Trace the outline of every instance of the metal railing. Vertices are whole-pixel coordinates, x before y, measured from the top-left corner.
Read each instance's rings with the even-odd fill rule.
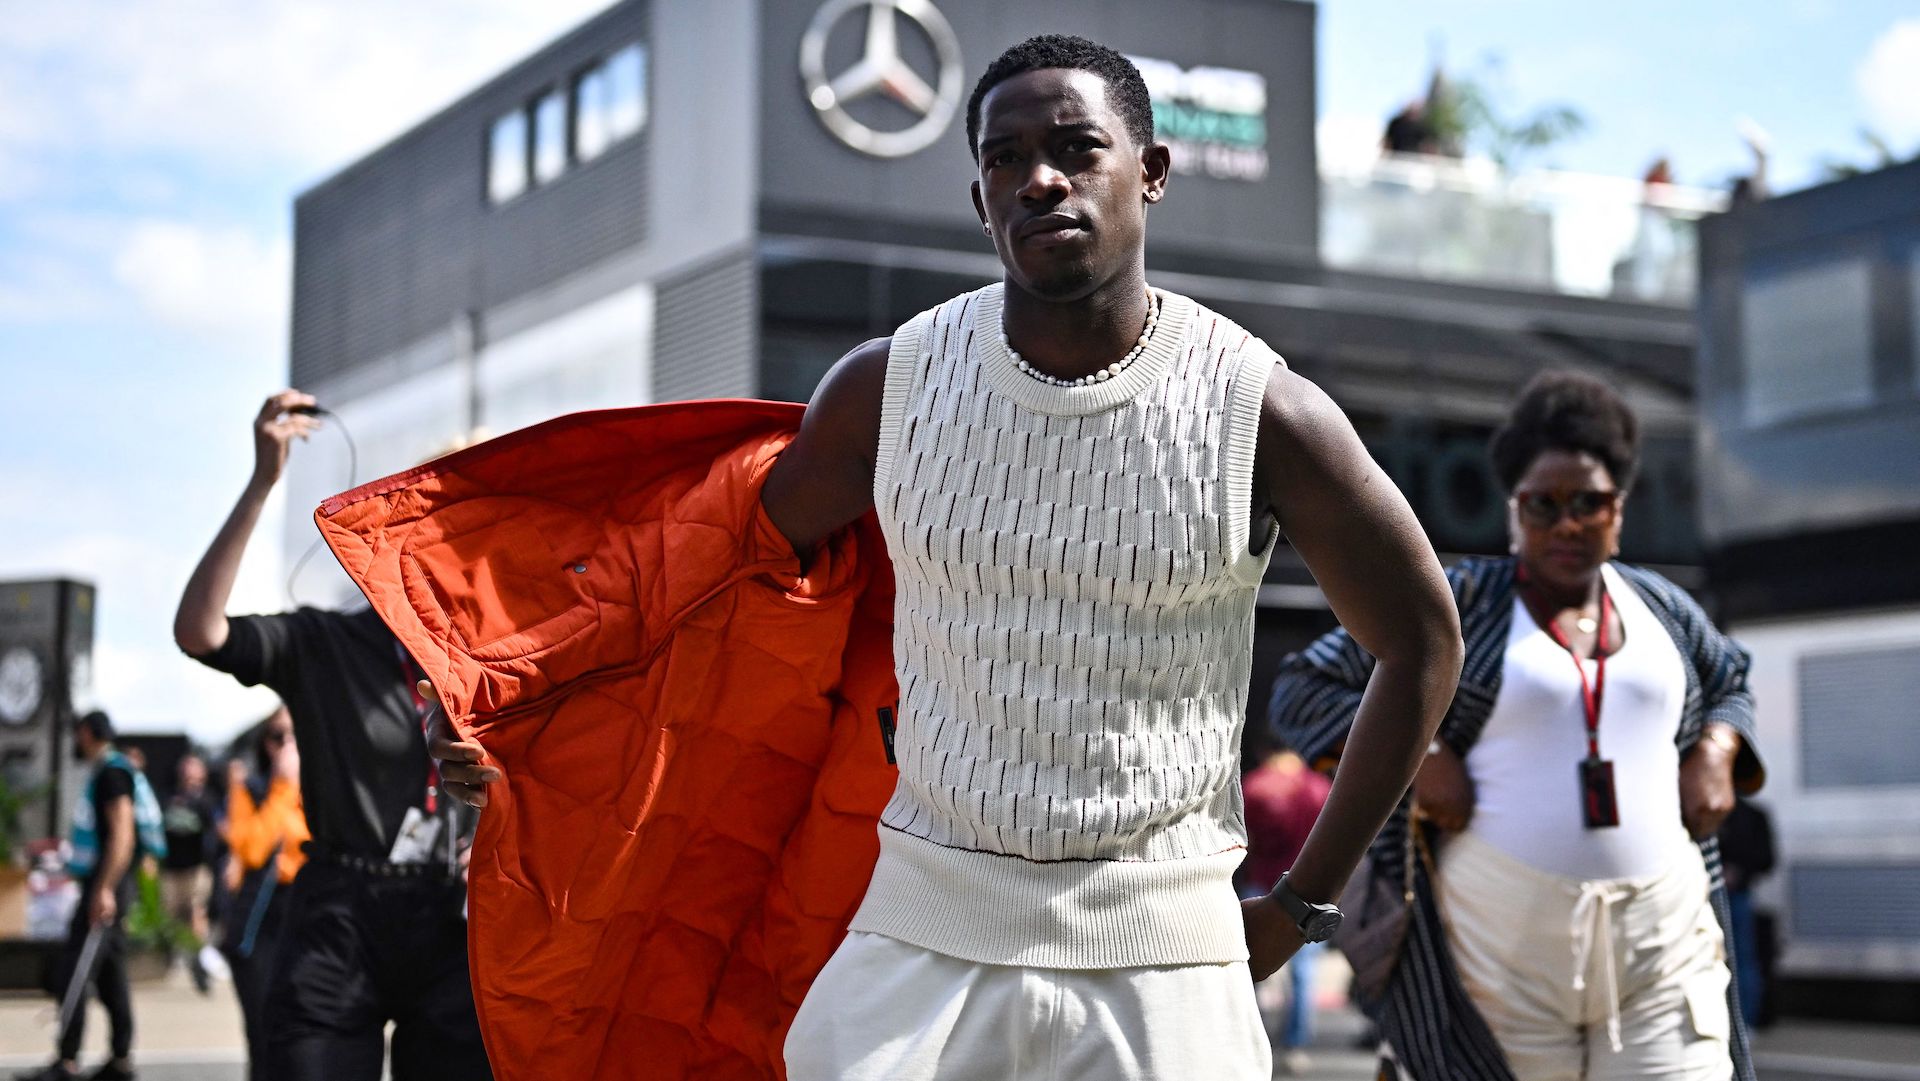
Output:
[[[1321,254],[1326,263],[1337,268],[1683,306],[1691,303],[1696,287],[1696,223],[1701,217],[1725,209],[1727,197],[1719,192],[1629,179],[1543,170],[1509,174],[1490,161],[1386,153],[1370,163],[1322,165]]]

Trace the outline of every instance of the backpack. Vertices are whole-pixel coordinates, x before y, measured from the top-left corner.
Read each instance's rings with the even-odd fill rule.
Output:
[[[144,774],[118,750],[109,750],[83,787],[74,809],[69,870],[75,877],[84,877],[93,870],[99,859],[99,835],[94,813],[94,787],[102,769],[122,768],[130,774],[133,784],[133,807],[137,841],[136,862],[141,853],[163,860],[168,850],[165,834],[163,811],[155,793]]]

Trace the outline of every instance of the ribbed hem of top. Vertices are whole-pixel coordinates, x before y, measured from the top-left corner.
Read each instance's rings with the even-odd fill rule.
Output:
[[[1069,969],[1101,969],[1234,962],[1248,960],[1243,921],[1231,877],[1245,854],[1240,847],[1201,857],[1153,861],[1034,861],[1015,856],[946,847],[882,825],[880,855],[862,904],[849,929],[879,934],[975,963]]]
[[[1021,371],[1010,355],[1002,336],[1003,283],[981,289],[979,306],[973,317],[973,350],[993,390],[1032,411],[1059,416],[1087,416],[1113,409],[1135,399],[1149,386],[1164,376],[1183,351],[1195,304],[1190,298],[1160,290],[1152,290],[1160,300],[1159,316],[1147,347],[1119,374],[1107,380],[1076,387],[1063,387],[1043,382]]]

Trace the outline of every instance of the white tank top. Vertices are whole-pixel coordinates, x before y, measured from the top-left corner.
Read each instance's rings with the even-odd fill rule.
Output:
[[[898,786],[881,819],[881,854],[855,927],[977,962],[1080,968],[1223,962],[1245,957],[1244,931],[1230,879],[1245,850],[1238,770],[1257,590],[1274,538],[1249,519],[1252,469],[1262,398],[1278,357],[1244,330],[1180,295],[1159,291],[1159,319],[1143,353],[1117,377],[1076,388],[1049,386],[1020,371],[1002,343],[999,284],[927,311],[893,336],[874,495],[896,576],[895,654],[899,677]]]
[[[1469,832],[1540,871],[1583,880],[1634,878],[1660,873],[1692,845],[1681,820],[1678,786],[1679,756],[1675,741],[1685,697],[1685,675],[1678,649],[1637,592],[1609,565],[1602,570],[1606,588],[1624,626],[1625,644],[1608,660],[1599,731],[1600,756],[1613,762],[1620,826],[1593,830],[1584,826],[1577,769],[1586,752],[1586,721],[1580,680],[1567,650],[1541,628],[1516,594],[1499,693],[1482,735],[1465,760],[1477,796]],[[1587,680],[1594,680],[1595,665],[1586,661]]]

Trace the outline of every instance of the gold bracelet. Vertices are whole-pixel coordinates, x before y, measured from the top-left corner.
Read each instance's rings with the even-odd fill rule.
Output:
[[[1732,755],[1737,755],[1741,746],[1741,737],[1736,733],[1721,725],[1709,725],[1703,730],[1702,739],[1713,743]]]

